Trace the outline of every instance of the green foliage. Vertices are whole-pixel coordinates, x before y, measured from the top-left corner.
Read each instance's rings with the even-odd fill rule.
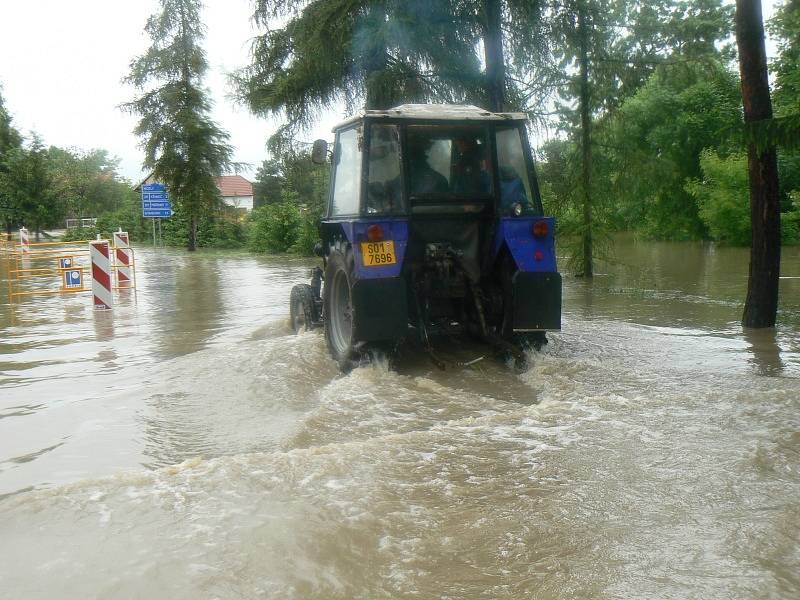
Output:
[[[256,180],[253,184],[254,200],[254,207],[258,207],[267,204],[271,204],[280,201],[282,190],[284,183],[284,179],[280,160],[271,158],[263,161],[256,174]]]
[[[296,196],[286,192],[282,201],[260,207],[252,212],[249,230],[248,248],[254,252],[282,253],[292,250],[298,238],[300,232],[302,219]]]
[[[772,97],[775,117],[748,123],[746,129],[746,140],[755,144],[760,151],[775,146],[795,151],[800,150],[800,4],[795,0],[788,0],[778,7],[775,15],[768,25],[769,30],[778,41],[778,56],[772,61],[771,68],[773,72],[774,90]]]
[[[638,229],[651,237],[663,239],[698,239],[706,236],[705,225],[699,214],[696,200],[685,188],[687,180],[701,178],[700,155],[704,148],[712,147],[726,153],[737,147],[735,135],[741,121],[738,85],[735,76],[721,65],[709,63],[666,66],[655,72],[644,87],[625,102],[606,124],[602,137],[610,162],[611,171],[608,175],[613,184],[619,221],[626,228]]]
[[[246,229],[238,211],[226,208],[212,215],[208,215],[201,219],[198,229],[198,242],[201,247],[227,249],[238,249],[246,247],[247,241]]]
[[[796,244],[800,243],[800,189],[792,192],[788,195],[789,199],[789,207],[787,211],[782,214],[781,219],[782,242],[788,244]]]
[[[13,183],[10,173],[11,166],[10,164],[11,156],[21,148],[22,139],[19,133],[12,125],[12,119],[5,107],[3,97],[0,92],[0,218],[8,231],[18,223],[19,213],[13,195]]]
[[[248,224],[248,247],[255,252],[294,252],[306,255],[312,254],[314,246],[319,240],[319,222],[324,212],[328,191],[329,165],[317,165],[311,161],[308,151],[288,150],[264,162],[258,172],[255,190],[260,196],[259,206],[252,214]]]
[[[228,207],[217,209],[206,209],[199,216],[197,222],[197,246],[203,248],[238,249],[246,246],[246,227],[242,220],[241,213]],[[165,245],[179,247],[188,245],[189,218],[184,207],[176,206],[174,210],[174,214],[170,219],[161,219],[161,239]],[[152,231],[147,231],[144,240],[151,239]]]
[[[708,229],[711,239],[728,244],[744,246],[749,245],[751,240],[750,197],[747,154],[741,152],[735,153],[723,158],[714,150],[708,149],[701,153],[702,178],[689,180],[686,185],[687,191],[697,200],[700,216]],[[786,195],[781,216],[781,235],[783,243],[800,243],[800,192],[796,191]]]
[[[186,217],[187,245],[190,251],[196,248],[198,220],[204,210],[215,207],[219,202],[219,194],[214,179],[231,167],[232,148],[228,144],[229,135],[217,126],[209,117],[211,107],[207,92],[202,86],[202,80],[208,68],[205,53],[200,45],[205,32],[200,17],[201,2],[197,0],[161,0],[161,12],[148,18],[145,30],[152,40],[150,48],[131,63],[131,72],[125,80],[142,93],[122,108],[141,117],[134,133],[142,137],[145,154],[144,166],[153,169],[154,178],[166,184],[174,204],[183,207]]]
[[[64,216],[64,207],[58,201],[53,184],[53,177],[49,167],[48,151],[44,147],[39,137],[34,135],[30,143],[10,150],[5,157],[6,173],[3,179],[5,195],[10,208],[8,212],[17,223],[26,225],[31,231],[38,232],[44,228],[58,224]]]
[[[769,25],[769,29],[773,36],[778,39],[778,55],[771,65],[774,75],[775,82],[774,91],[774,106],[778,115],[797,115],[800,111],[800,4],[795,0],[787,0],[780,5]]]
[[[53,190],[67,217],[75,218],[86,217],[96,217],[107,212],[118,210],[137,195],[128,182],[119,178],[116,171],[120,160],[110,156],[106,150],[96,149],[86,152],[79,150],[50,147],[48,151],[48,160],[52,181]]]
[[[708,149],[702,152],[700,159],[703,179],[692,179],[687,182],[686,189],[691,196],[696,199],[699,209],[699,215],[707,227],[712,239],[734,245],[749,245],[751,238],[749,188],[746,153],[738,153],[722,159],[716,151]]]
[[[75,227],[77,228],[72,228],[66,231],[61,240],[68,242],[79,241],[86,241],[95,240],[99,234],[105,239],[110,239],[109,235],[105,235],[96,227]]]

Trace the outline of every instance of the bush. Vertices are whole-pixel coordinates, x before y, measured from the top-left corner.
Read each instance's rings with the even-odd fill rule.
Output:
[[[712,238],[716,241],[729,243],[735,245],[749,245],[751,236],[748,172],[746,155],[742,153],[733,154],[726,158],[721,158],[715,151],[707,149],[701,153],[700,162],[703,175],[702,180],[694,179],[687,181],[686,190],[697,200],[700,218],[707,227]]]
[[[791,202],[791,208],[788,212],[781,214],[781,224],[782,242],[788,244],[796,244],[800,243],[800,190],[795,190],[789,194]]]
[[[749,245],[751,238],[751,226],[747,156],[743,153],[734,154],[726,158],[721,158],[715,151],[704,150],[701,156],[701,166],[703,173],[703,180],[690,180],[685,187],[698,201],[700,215],[709,230],[713,240],[737,245]],[[788,195],[789,210],[785,210],[781,215],[781,235],[782,243],[789,244],[800,243],[800,190],[795,190]]]
[[[313,254],[314,247],[320,239],[320,235],[319,226],[320,216],[311,211],[301,209],[300,221],[298,227],[297,238],[290,251],[309,256]]]
[[[248,248],[254,252],[268,252],[273,253],[292,252],[311,256],[314,247],[319,239],[319,224],[321,207],[309,207],[300,204],[298,194],[292,191],[284,191],[281,202],[262,206],[254,210],[251,215],[248,230]]]
[[[97,227],[79,227],[67,230],[62,239],[63,241],[68,242],[88,240],[87,241],[96,239],[97,235],[101,233]]]
[[[266,205],[254,210],[251,216],[251,222],[249,230],[248,248],[254,252],[270,252],[274,253],[290,251],[298,240],[301,223],[301,215],[298,206],[291,202],[284,202]]]

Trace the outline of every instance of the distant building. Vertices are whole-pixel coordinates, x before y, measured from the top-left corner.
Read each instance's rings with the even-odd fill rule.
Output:
[[[248,212],[252,210],[254,206],[254,195],[252,183],[240,175],[229,175],[220,177],[216,179],[216,184],[221,194],[224,203],[229,206],[239,209],[243,209]]]
[[[223,202],[228,206],[250,212],[254,206],[254,195],[252,183],[240,175],[229,175],[216,178],[215,182],[220,192]],[[151,173],[133,189],[140,191],[142,185],[156,182]]]

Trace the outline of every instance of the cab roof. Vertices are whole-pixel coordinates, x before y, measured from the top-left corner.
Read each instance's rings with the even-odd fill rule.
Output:
[[[491,112],[472,105],[432,104],[405,104],[384,110],[363,110],[335,126],[332,131],[336,131],[363,119],[402,119],[426,121],[440,121],[444,120],[463,121],[527,121],[527,114],[518,112],[504,113]]]

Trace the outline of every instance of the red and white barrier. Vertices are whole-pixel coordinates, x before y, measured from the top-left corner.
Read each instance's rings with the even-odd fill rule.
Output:
[[[90,247],[93,303],[95,308],[104,309],[111,309],[113,304],[112,280],[111,271],[110,246],[107,240],[90,241]]]
[[[19,234],[21,249],[22,254],[28,254],[30,251],[30,242],[29,233],[27,229],[23,227],[19,230]]]
[[[117,283],[118,287],[122,288],[131,286],[132,278],[132,272],[131,268],[132,258],[132,253],[130,249],[129,238],[128,233],[121,230],[113,233],[113,239],[115,250],[115,262],[117,277]]]

